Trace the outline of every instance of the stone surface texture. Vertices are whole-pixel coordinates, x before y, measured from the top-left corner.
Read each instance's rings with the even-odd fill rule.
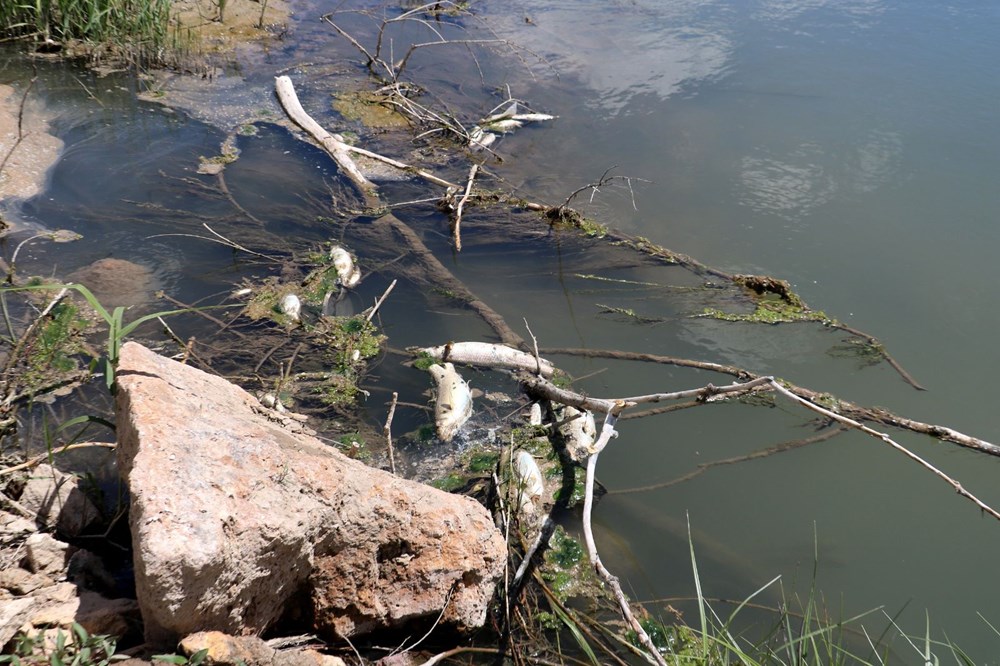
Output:
[[[343,636],[402,625],[411,620],[433,620],[444,607],[443,621],[462,629],[480,626],[505,562],[506,546],[484,507],[471,500],[399,478],[349,459],[309,435],[297,422],[262,408],[254,397],[222,379],[162,357],[134,342],[123,346],[118,373],[118,464],[129,486],[137,591],[149,643],[166,645],[197,631],[216,630],[235,635],[259,634],[284,615],[292,599],[310,598],[318,632]]]

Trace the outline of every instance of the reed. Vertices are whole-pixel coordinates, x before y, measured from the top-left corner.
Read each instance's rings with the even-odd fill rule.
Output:
[[[168,30],[171,0],[6,0],[0,3],[0,36],[7,39],[20,38],[31,41],[41,50],[55,51],[72,44],[83,44],[85,51],[100,57],[111,55],[133,62],[145,63],[157,59],[168,41]]]

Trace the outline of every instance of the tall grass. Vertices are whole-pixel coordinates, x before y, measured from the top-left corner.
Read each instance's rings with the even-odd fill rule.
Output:
[[[690,555],[696,590],[699,623],[693,626],[664,627],[664,633],[673,637],[661,653],[670,666],[884,666],[915,663],[936,666],[953,663],[957,666],[975,666],[974,661],[947,638],[943,641],[932,639],[929,617],[922,635],[909,635],[881,607],[849,617],[831,616],[820,601],[816,586],[818,550],[815,554],[812,582],[807,598],[788,597],[776,577],[736,606],[728,615],[719,614],[703,593],[696,557],[689,530]],[[781,605],[766,629],[761,631],[738,629],[740,613],[752,605],[753,599],[778,582],[780,591]],[[879,635],[870,635],[863,621],[885,627]],[[1000,637],[1000,632],[981,615],[981,619]]]
[[[171,0],[0,0],[0,36],[7,38],[19,37],[32,40],[40,47],[57,48],[73,43],[82,43],[90,47],[91,53],[112,54],[133,61],[147,62],[156,59],[168,40],[168,29]]]

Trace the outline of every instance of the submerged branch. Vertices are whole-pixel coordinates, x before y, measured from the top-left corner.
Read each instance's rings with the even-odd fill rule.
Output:
[[[366,198],[374,198],[375,185],[366,178],[348,154],[347,145],[341,138],[330,133],[323,128],[310,116],[304,110],[298,98],[291,80],[288,76],[283,75],[275,78],[275,87],[278,98],[289,117],[304,130],[312,136],[333,158],[341,169]]]
[[[608,495],[630,494],[663,489],[691,480],[703,474],[714,467],[736,464],[767,457],[828,440],[846,431],[845,427],[838,427],[814,436],[785,442],[744,455],[721,459],[699,464],[690,472],[663,482],[643,486],[607,491]]]
[[[590,561],[598,576],[611,587],[615,598],[624,617],[629,626],[636,634],[640,642],[647,651],[646,659],[651,663],[666,666],[666,663],[653,642],[631,610],[630,604],[621,587],[617,578],[606,569],[599,555],[593,533],[592,520],[594,486],[596,473],[596,465],[600,453],[618,433],[614,428],[617,418],[614,412],[609,410],[603,423],[599,437],[593,448],[593,452],[587,461],[583,515],[583,523],[584,535]]]
[[[813,411],[839,422],[859,430],[882,441],[920,465],[952,486],[957,493],[973,502],[984,512],[999,520],[1000,513],[963,488],[961,484],[916,454],[910,451],[895,441],[886,434],[875,430],[859,422],[827,409],[801,397],[773,379],[769,383],[775,391]]]
[[[1000,446],[960,432],[951,428],[922,422],[902,417],[882,408],[870,408],[786,382],[788,389],[801,398],[822,404],[832,404],[836,412],[849,418],[881,424],[931,436],[937,439],[995,456],[1000,456]],[[543,348],[542,352],[549,355],[570,355],[597,358],[650,362],[711,371],[730,375],[744,381],[757,379],[761,376],[739,367],[668,356],[617,350],[599,350],[579,348]]]

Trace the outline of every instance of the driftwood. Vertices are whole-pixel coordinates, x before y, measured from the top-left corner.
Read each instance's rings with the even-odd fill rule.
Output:
[[[313,137],[334,159],[343,172],[364,195],[367,203],[376,203],[375,186],[367,179],[348,154],[347,145],[342,138],[328,132],[306,113],[299,101],[290,78],[286,76],[280,76],[275,78],[275,89],[282,106],[291,119]]]
[[[411,275],[417,282],[426,281],[451,294],[455,300],[477,313],[495,332],[503,343],[519,347],[524,344],[523,338],[508,327],[503,318],[474,294],[441,263],[411,228],[391,213],[386,213],[362,230],[355,229],[362,235],[378,236],[384,247],[400,247],[412,252],[417,261],[420,271],[418,275]],[[366,206],[374,211],[386,207],[379,198],[375,188],[364,176],[350,157],[346,144],[319,126],[304,110],[299,102],[290,79],[286,76],[276,77],[276,91],[283,106],[293,120],[313,136],[338,164],[364,199]]]

